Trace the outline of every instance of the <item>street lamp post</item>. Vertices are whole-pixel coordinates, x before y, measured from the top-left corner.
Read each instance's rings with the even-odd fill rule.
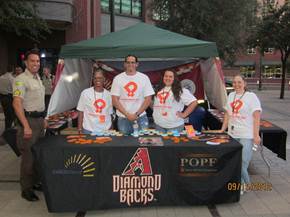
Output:
[[[115,31],[115,17],[114,4],[114,0],[109,0],[109,4],[110,16],[110,31],[113,32]]]
[[[261,48],[259,48],[259,85],[258,90],[261,91],[262,89],[262,59]]]

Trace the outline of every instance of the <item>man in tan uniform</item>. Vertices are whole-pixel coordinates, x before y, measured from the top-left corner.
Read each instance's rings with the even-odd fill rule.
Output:
[[[26,53],[25,58],[25,62],[26,68],[25,72],[17,76],[14,81],[13,88],[13,106],[17,117],[19,121],[17,128],[17,144],[21,154],[20,182],[22,193],[22,197],[29,201],[35,201],[39,200],[33,189],[41,186],[34,186],[39,183],[39,178],[31,150],[31,148],[44,133],[44,129],[46,125],[44,118],[45,114],[44,112],[45,108],[44,97],[45,92],[44,87],[38,73],[40,66],[40,57],[37,50],[31,50]]]

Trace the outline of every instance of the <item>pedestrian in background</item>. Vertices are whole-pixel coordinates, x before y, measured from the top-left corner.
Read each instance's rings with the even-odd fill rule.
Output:
[[[51,71],[49,67],[45,66],[43,69],[42,82],[45,88],[45,107],[46,111],[47,111],[51,96],[52,92],[53,85],[52,82],[54,78],[53,77],[51,74]]]
[[[12,127],[12,125],[15,119],[15,116],[14,111],[12,105],[12,99],[13,101],[12,94],[12,86],[14,78],[12,74],[12,66],[10,66],[5,74],[1,75],[0,78],[0,96],[1,106],[2,106],[5,118],[5,130],[6,130]]]

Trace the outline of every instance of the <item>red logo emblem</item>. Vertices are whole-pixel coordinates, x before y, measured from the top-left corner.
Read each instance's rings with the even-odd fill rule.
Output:
[[[152,175],[152,172],[150,160],[147,148],[138,148],[123,172],[122,175],[136,175],[135,173],[139,168],[140,172],[140,175]]]
[[[96,113],[101,113],[104,108],[105,108],[106,104],[106,102],[102,99],[97,99],[96,101],[95,99],[94,105],[96,109]]]
[[[235,112],[236,114],[240,112],[239,111],[242,107],[243,106],[243,102],[239,99],[236,100],[230,104],[230,105],[234,114]]]
[[[138,87],[138,85],[134,82],[132,81],[128,83],[124,86],[124,88],[126,91],[129,97],[133,97],[134,96],[136,91]]]
[[[157,96],[159,100],[160,104],[165,104],[166,101],[169,96],[169,92],[170,94],[169,90],[168,92],[166,92],[162,91],[164,92],[159,92],[157,95]]]

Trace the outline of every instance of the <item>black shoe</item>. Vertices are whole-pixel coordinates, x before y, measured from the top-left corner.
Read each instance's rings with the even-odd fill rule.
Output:
[[[28,201],[34,202],[32,201],[38,201],[39,199],[37,195],[32,191],[34,190],[29,190],[31,189],[27,190],[22,191],[22,192],[21,196]]]
[[[43,191],[42,184],[40,183],[36,183],[38,184],[33,185],[33,190],[39,191]]]

